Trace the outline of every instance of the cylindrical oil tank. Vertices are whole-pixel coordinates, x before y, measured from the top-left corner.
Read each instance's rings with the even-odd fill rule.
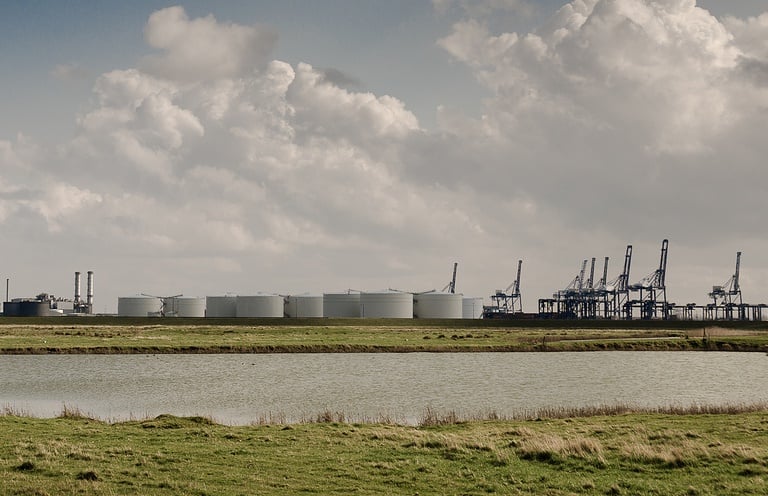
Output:
[[[323,293],[323,313],[324,317],[337,318],[356,318],[361,316],[360,302],[361,300],[361,294],[357,292],[349,292],[339,293]]]
[[[29,317],[39,317],[51,315],[51,307],[50,302],[30,299],[28,300],[18,300],[4,303],[4,316]]]
[[[284,299],[281,295],[263,294],[248,296],[237,296],[236,305],[236,316],[239,317],[284,317]]]
[[[462,319],[479,319],[482,317],[483,309],[483,299],[480,297],[462,297]]]
[[[285,315],[294,318],[302,318],[323,317],[323,309],[324,299],[322,295],[317,295],[304,294],[300,295],[291,295],[286,298],[285,309]]]
[[[361,316],[365,318],[413,318],[413,294],[409,293],[393,291],[381,291],[377,292],[363,292],[360,296],[360,306]]]
[[[158,315],[162,307],[162,302],[160,298],[144,296],[133,296],[131,297],[118,297],[118,316],[135,317],[146,317],[152,315]]]
[[[223,296],[206,296],[206,317],[219,318],[229,318],[236,317],[237,301],[237,297],[233,295],[227,295]]]
[[[205,317],[206,306],[206,302],[205,298],[193,297],[176,297],[166,299],[165,306],[165,316],[190,317]]]
[[[463,315],[462,295],[458,294],[438,292],[433,292],[429,293],[414,294],[413,301],[414,318],[456,319],[461,319]]]

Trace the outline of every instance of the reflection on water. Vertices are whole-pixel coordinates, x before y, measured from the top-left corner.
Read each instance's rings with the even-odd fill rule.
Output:
[[[438,412],[454,411],[466,415],[493,411],[501,415],[545,407],[593,406],[620,403],[641,406],[654,406],[768,402],[768,357],[761,353],[654,352],[597,352],[593,353],[467,353],[183,355],[86,355],[0,356],[0,405],[47,417],[57,415],[65,404],[100,418],[114,420],[150,417],[165,413],[180,415],[206,415],[226,424],[246,424],[270,416],[299,421],[326,410],[339,411],[352,418],[374,420],[383,414],[401,422],[415,422],[428,407]]]

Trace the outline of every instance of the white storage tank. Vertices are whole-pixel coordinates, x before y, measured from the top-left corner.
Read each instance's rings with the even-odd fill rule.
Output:
[[[165,299],[165,307],[164,312],[166,316],[189,317],[205,317],[206,303],[205,298],[195,297],[173,297]]]
[[[158,315],[162,307],[162,302],[160,298],[145,296],[134,296],[130,297],[118,297],[118,316],[135,317],[146,317],[152,315]]]
[[[324,296],[320,295],[301,294],[303,295],[291,295],[286,298],[285,307],[285,316],[293,318],[302,318],[323,317]]]
[[[413,312],[415,318],[454,319],[461,319],[463,315],[463,298],[461,294],[446,293],[440,292],[431,292],[413,295]]]
[[[284,317],[284,299],[281,295],[265,294],[260,294],[249,296],[237,296],[236,303],[236,317],[253,317],[257,318],[280,317]]]
[[[377,292],[364,292],[360,294],[360,312],[362,317],[367,318],[413,318],[413,294],[409,293],[393,291],[381,291]]]
[[[231,318],[236,317],[237,301],[237,297],[233,295],[227,295],[223,296],[206,296],[206,317],[219,318]]]
[[[483,298],[479,297],[462,297],[462,318],[467,319],[479,319],[482,317],[483,309]]]
[[[337,318],[345,318],[349,317],[356,318],[361,316],[361,311],[360,307],[361,293],[349,291],[340,293],[323,293],[323,313],[324,317]]]

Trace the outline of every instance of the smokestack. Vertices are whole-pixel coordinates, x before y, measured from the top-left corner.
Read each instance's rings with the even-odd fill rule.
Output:
[[[88,271],[87,274],[87,304],[90,306],[94,305],[93,304],[93,271]]]
[[[75,303],[79,303],[81,298],[81,273],[76,271],[75,274],[74,300]]]

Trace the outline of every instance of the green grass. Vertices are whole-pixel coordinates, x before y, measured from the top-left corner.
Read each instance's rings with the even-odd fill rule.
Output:
[[[110,424],[73,415],[47,420],[5,415],[0,420],[0,493],[15,495],[126,494],[234,495],[241,494],[490,494],[603,495],[607,494],[706,495],[738,494],[761,495],[768,493],[768,411],[744,413],[696,415],[638,414],[518,421],[439,422],[418,427],[382,424],[312,423],[293,425],[261,425],[238,427],[215,425],[206,419],[163,416],[150,420]]]
[[[285,318],[257,321],[208,321],[204,319],[142,319],[139,324],[134,319],[72,318],[30,319],[0,319],[0,353],[246,353],[291,352],[361,352],[542,351],[651,350],[706,350],[768,351],[768,329],[754,326],[733,329],[707,328],[644,328],[635,326],[619,329],[597,327],[567,328],[517,327],[517,322],[507,322],[505,327],[496,322],[478,321],[426,321],[365,321],[358,319],[336,321],[320,319],[291,321]]]

